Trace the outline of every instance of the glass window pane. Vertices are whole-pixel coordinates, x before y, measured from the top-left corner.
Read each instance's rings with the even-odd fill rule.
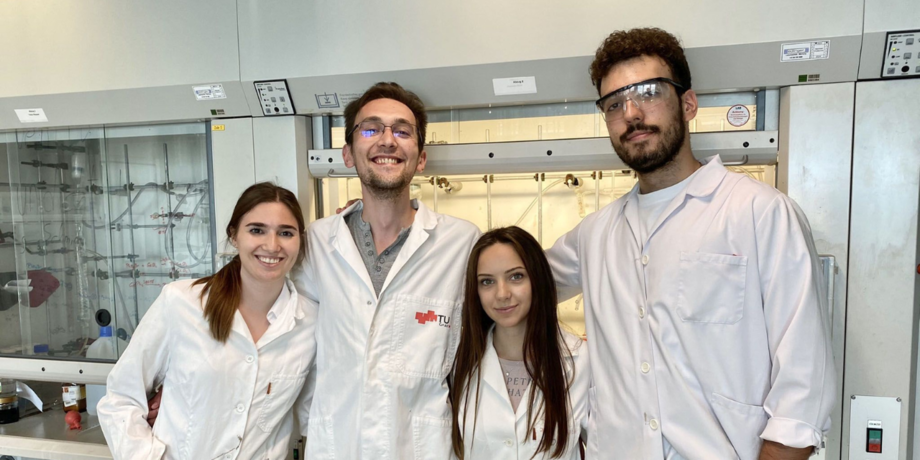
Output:
[[[96,314],[108,311],[119,354],[123,351],[141,318],[165,284],[177,279],[204,276],[212,272],[211,225],[205,123],[154,126],[24,131],[0,136],[0,261],[0,285],[19,284],[22,288],[5,289],[0,295],[0,354],[48,356],[77,359],[86,358],[88,346],[101,335]]]
[[[605,121],[596,108],[593,101],[572,102],[430,111],[426,144],[458,144],[608,137],[608,131]],[[757,109],[755,92],[700,95],[697,116],[690,123],[690,132],[713,132],[755,130]],[[333,148],[341,148],[345,142],[344,118],[340,116],[332,118],[331,144]]]

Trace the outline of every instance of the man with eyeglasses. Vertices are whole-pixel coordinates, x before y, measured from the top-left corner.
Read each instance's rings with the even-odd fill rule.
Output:
[[[377,83],[345,108],[346,138],[343,155],[346,166],[357,169],[363,198],[336,215],[315,222],[308,228],[308,255],[303,268],[292,274],[299,292],[317,302],[317,370],[309,421],[306,459],[447,459],[451,450],[451,422],[447,380],[459,340],[463,285],[467,258],[480,232],[472,223],[432,212],[422,202],[410,199],[410,184],[415,174],[424,171],[427,157],[424,148],[427,118],[422,100],[396,83]]]
[[[835,399],[834,368],[817,256],[807,220],[793,201],[770,186],[725,169],[717,155],[699,162],[691,150],[689,124],[699,108],[683,50],[675,37],[657,28],[614,32],[600,45],[590,71],[600,97],[596,103],[605,119],[613,147],[620,159],[636,172],[639,183],[630,193],[585,218],[581,224],[558,240],[548,254],[563,299],[583,290],[588,344],[592,356],[591,425],[597,435],[589,440],[588,458],[643,459],[805,459],[821,444]]]

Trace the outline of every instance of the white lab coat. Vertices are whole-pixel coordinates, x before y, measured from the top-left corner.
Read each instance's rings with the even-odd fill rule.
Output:
[[[272,323],[257,344],[253,343],[248,327],[237,310],[228,343],[222,344],[212,337],[199,298],[203,286],[191,286],[193,280],[181,280],[167,285],[145,315],[125,352],[107,378],[107,394],[99,402],[98,415],[105,437],[115,459],[285,459],[289,453],[295,411],[305,427],[307,412],[304,382],[315,355],[313,310],[289,281],[269,313]],[[154,428],[147,425],[148,396],[160,382],[164,389],[158,416]]]
[[[563,299],[583,288],[587,331],[595,387],[589,391],[595,410],[589,423],[589,456],[632,460],[663,458],[662,435],[687,459],[757,459],[763,438],[796,447],[819,446],[835,401],[835,375],[827,326],[826,303],[818,286],[823,281],[808,222],[791,199],[767,185],[725,169],[718,157],[711,157],[663,212],[645,240],[640,242],[637,199],[638,188],[583,220],[581,224],[558,240],[548,254]]]
[[[479,383],[474,379],[467,390],[469,395],[469,407],[460,407],[459,416],[462,432],[465,419],[464,451],[466,460],[485,460],[498,459],[509,460],[550,459],[550,455],[545,453],[534,458],[544,426],[542,419],[534,420],[535,432],[527,430],[530,391],[539,391],[532,385],[526,390],[515,413],[510,400],[498,356],[493,345],[494,325],[487,335],[486,351],[481,364],[482,381],[486,383],[479,388],[478,416],[475,416],[476,394]],[[570,413],[568,420],[568,443],[563,455],[558,459],[580,460],[579,439],[585,433],[588,415],[588,391],[590,380],[590,372],[587,346],[579,337],[567,332],[563,332],[565,343],[571,352],[571,359],[567,359],[564,368],[568,378],[572,379],[569,394]],[[543,394],[536,394],[534,401],[535,407],[540,408]]]
[[[446,378],[450,372],[459,339],[459,328],[466,266],[471,248],[481,233],[470,222],[434,213],[420,202],[408,236],[389,273],[378,298],[344,217],[364,208],[359,201],[340,214],[314,222],[308,229],[308,264],[294,276],[298,287],[318,304],[316,381],[310,414],[306,458],[313,460],[335,459],[400,460],[449,458],[451,421]]]

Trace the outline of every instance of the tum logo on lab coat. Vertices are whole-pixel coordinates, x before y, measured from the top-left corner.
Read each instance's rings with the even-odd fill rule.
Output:
[[[415,318],[418,322],[418,323],[423,325],[429,322],[433,322],[437,321],[439,326],[446,327],[450,328],[450,317],[443,315],[437,315],[433,310],[428,310],[427,313],[419,312],[416,313]]]

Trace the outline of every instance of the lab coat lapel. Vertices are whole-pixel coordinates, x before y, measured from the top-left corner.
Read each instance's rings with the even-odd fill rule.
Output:
[[[495,408],[492,410],[505,410],[512,411],[513,409],[501,365],[493,344],[493,340],[494,324],[489,332],[487,340],[485,353],[482,364],[482,379],[491,390],[497,393],[499,400],[503,401],[500,408]],[[527,388],[524,393],[516,411],[514,413],[514,418],[516,422],[522,418],[527,411],[527,404],[529,400],[530,394],[534,386],[532,382]],[[535,404],[539,405],[539,401],[535,400]]]
[[[395,261],[389,272],[381,290],[381,294],[384,292],[401,270],[405,266],[416,251],[426,242],[430,235],[429,231],[435,228],[437,224],[437,214],[430,210],[421,202],[413,199],[413,204],[417,204],[418,208],[412,224],[407,238],[399,252]]]
[[[238,308],[234,313],[234,317],[232,325],[231,331],[239,334],[246,339],[248,343],[253,343],[252,336],[246,323]]]
[[[271,325],[256,345],[259,350],[293,330],[297,322],[303,319],[305,314],[300,308],[297,291],[293,284],[290,280],[286,280],[286,292],[282,293],[283,299],[278,299],[285,303],[277,318]]]
[[[705,196],[713,193],[726,175],[727,171],[722,164],[719,155],[714,155],[704,160],[701,169],[697,171],[686,186],[668,205],[659,217],[648,233],[649,241],[659,228],[684,204],[685,200],[688,196],[693,197]]]
[[[488,389],[484,391],[493,391],[496,395],[497,400],[504,401],[501,405],[501,408],[489,408],[489,410],[503,410],[507,409],[510,412],[512,408],[500,362],[493,344],[493,338],[494,324],[488,333],[484,357],[481,364],[481,369],[482,375],[481,380]]]
[[[622,211],[630,231],[636,244],[639,248],[643,247],[643,242],[640,238],[639,227],[640,223],[638,209],[638,183],[628,194],[624,205]]]
[[[602,234],[601,246],[606,252],[605,263],[606,273],[598,275],[600,279],[609,279],[616,274],[621,272],[617,265],[624,260],[633,260],[636,265],[636,277],[639,288],[645,293],[644,281],[638,261],[643,247],[640,237],[639,228],[638,205],[638,184],[629,193],[619,215],[615,216],[608,221],[606,230]],[[632,235],[634,244],[629,246],[626,234],[627,230]],[[620,223],[621,219],[625,219],[625,230]]]
[[[369,292],[375,293],[373,285],[353,237],[344,217],[353,212],[360,212],[363,208],[363,202],[359,201],[334,218],[337,220],[335,229],[331,236],[331,247],[343,258],[359,279],[363,281]]]
[[[529,409],[528,405],[530,394],[534,388],[534,383],[532,382],[526,389],[522,396],[517,409],[515,413],[515,419],[516,423],[520,421],[525,415]],[[534,398],[534,404],[536,408],[539,408],[542,402],[538,396]],[[510,397],[508,397],[508,403],[510,408]]]

